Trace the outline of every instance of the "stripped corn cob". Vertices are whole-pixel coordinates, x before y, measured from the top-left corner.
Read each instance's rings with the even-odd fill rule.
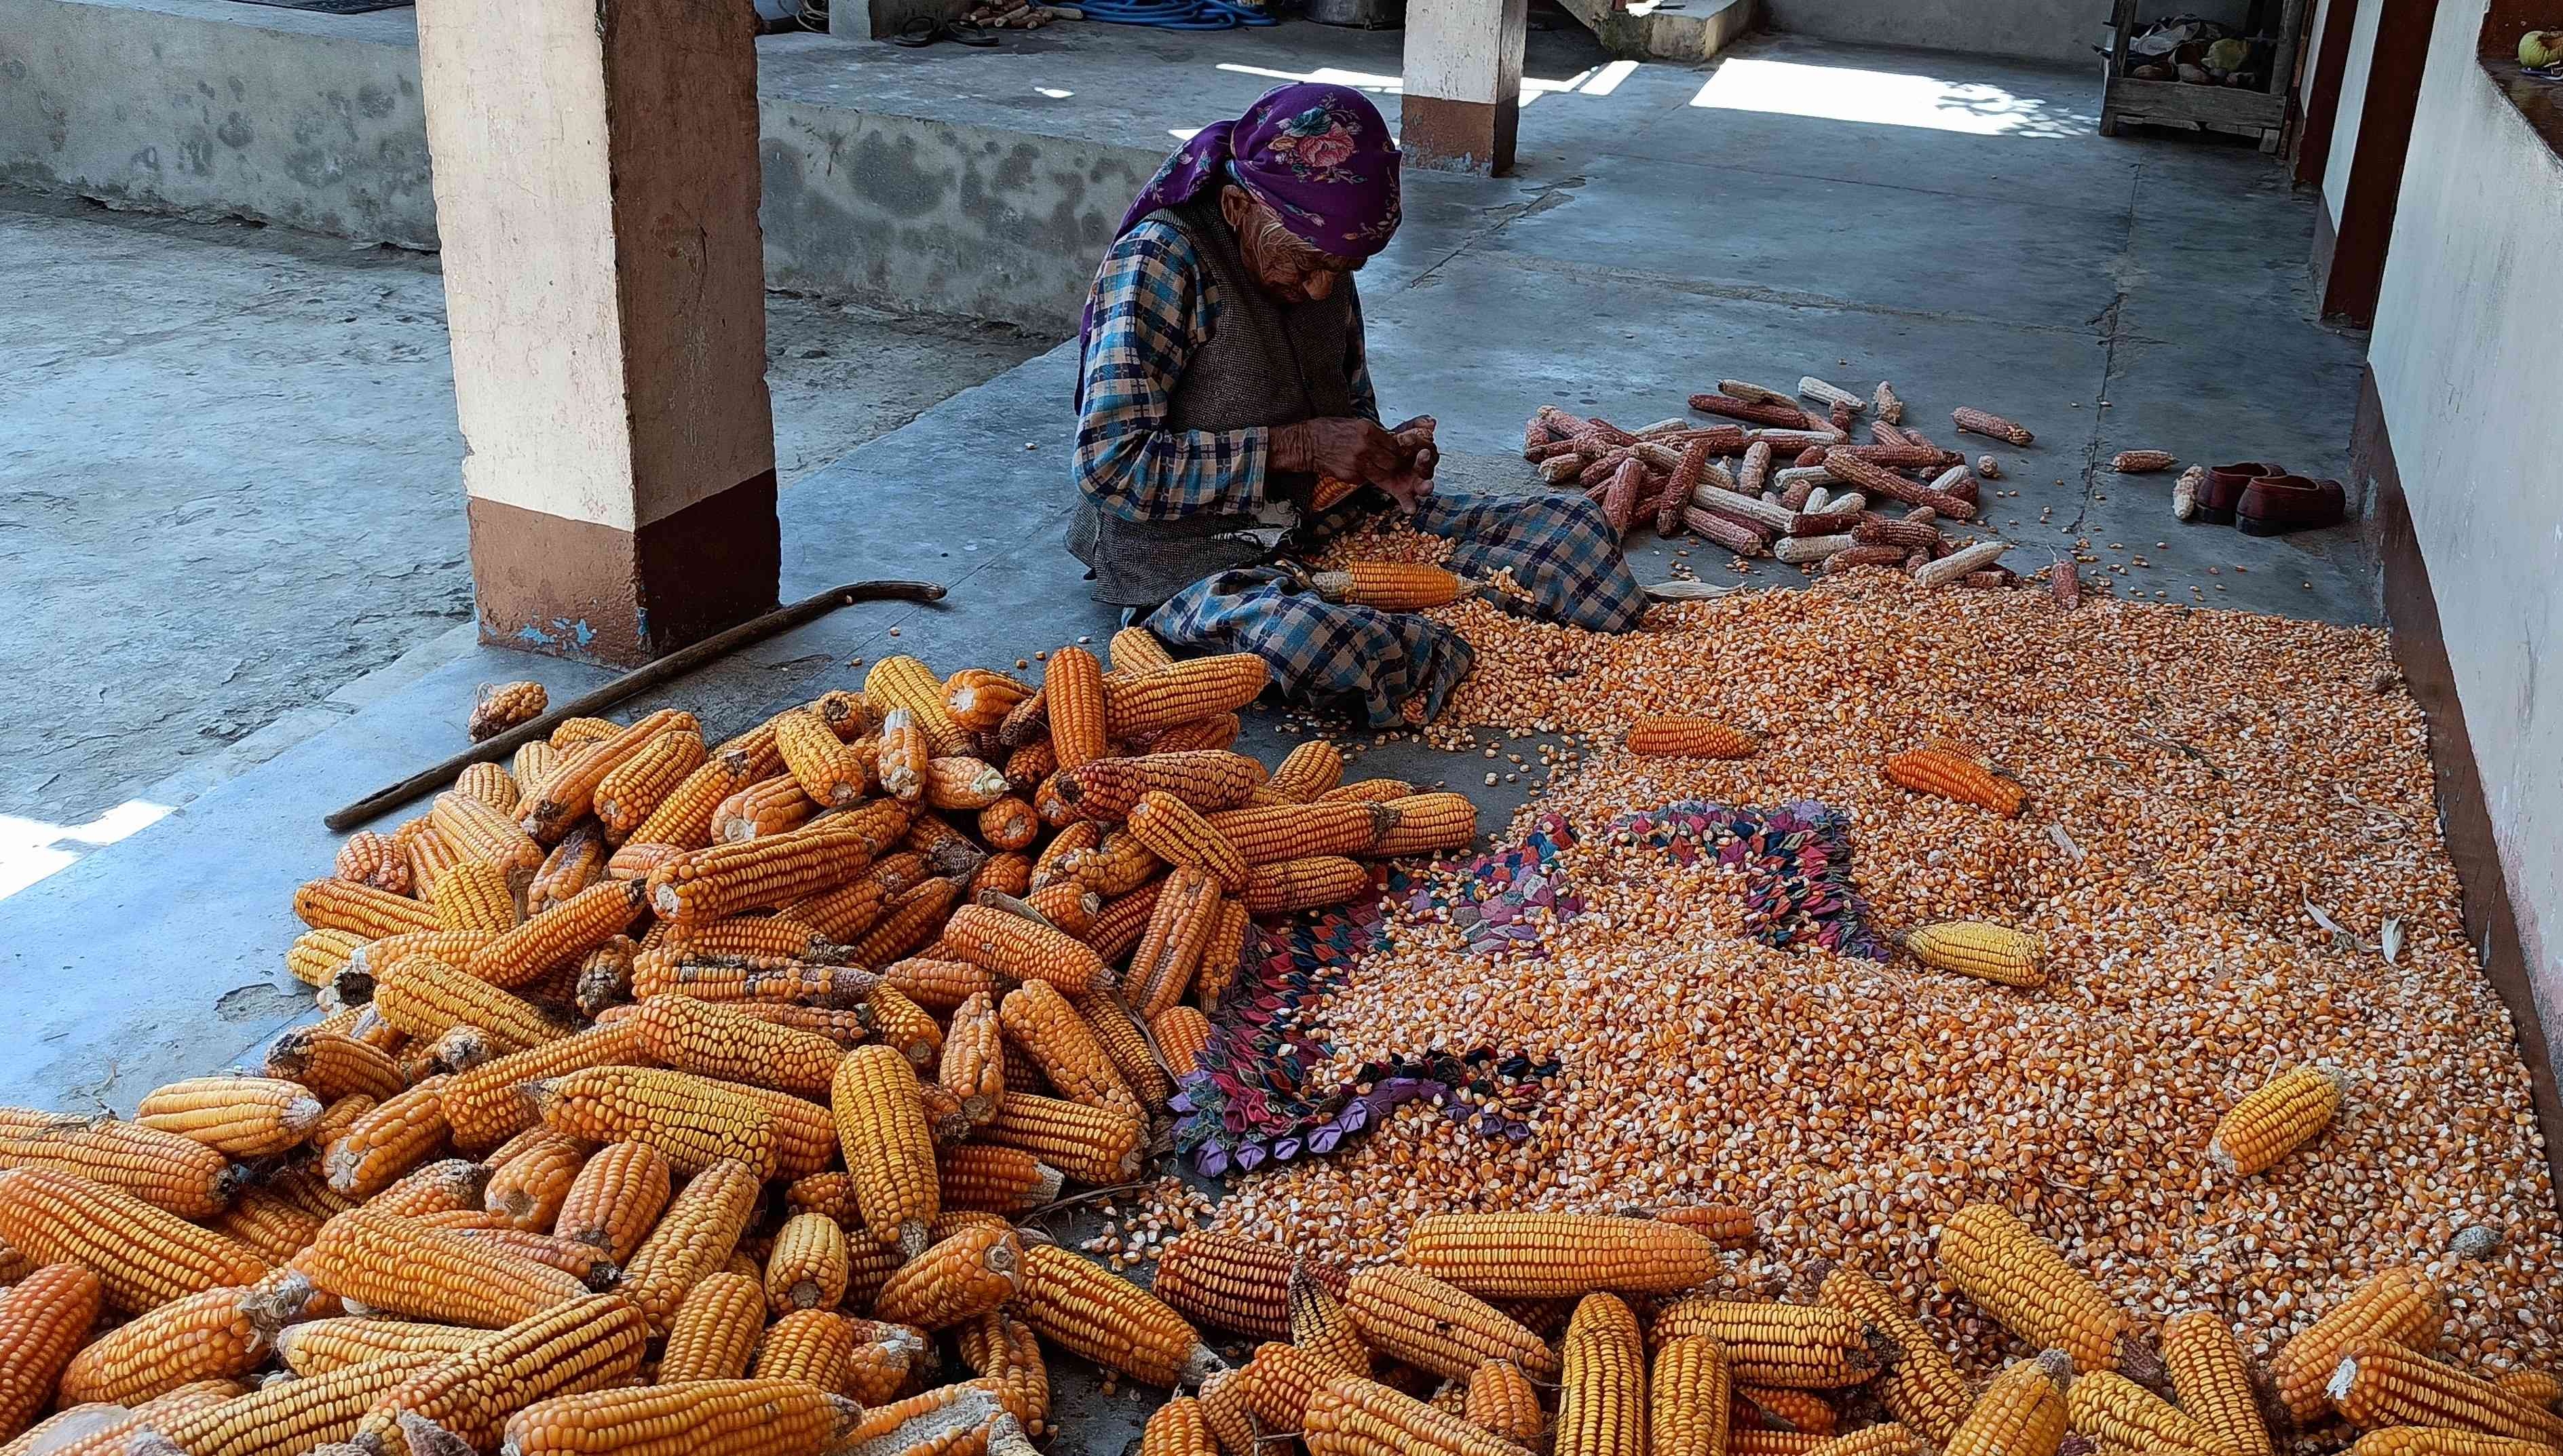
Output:
[[[1903,937],[1904,949],[1930,968],[2015,987],[2036,987],[2045,980],[2039,965],[2036,941],[2026,934],[2013,928],[1985,922],[1956,922],[1914,930]]]
[[[1751,738],[1710,717],[1659,717],[1643,719],[1631,725],[1626,740],[1630,752],[1647,755],[1731,759],[1749,756],[1756,746]]]
[[[1267,1241],[1250,1239],[1216,1229],[1196,1229],[1180,1235],[1159,1255],[1152,1291],[1177,1312],[1205,1326],[1270,1340],[1292,1339],[1288,1297],[1293,1261],[1288,1251]]]
[[[1401,1261],[1475,1295],[1569,1299],[1589,1291],[1668,1293],[1699,1286],[1714,1277],[1722,1264],[1716,1243],[1680,1225],[1655,1219],[1567,1213],[1433,1214],[1417,1222],[1406,1241]]]
[[[2355,1346],[2339,1364],[2324,1389],[2329,1402],[2352,1424],[2367,1429],[2401,1425],[2442,1426],[2563,1447],[2563,1418],[2505,1390],[2485,1378],[2457,1369],[2388,1340]]]
[[[703,1379],[552,1397],[526,1406],[506,1419],[500,1456],[817,1456],[849,1432],[860,1409],[842,1397],[801,1380]]]
[[[547,1127],[591,1142],[638,1141],[661,1151],[678,1174],[693,1175],[721,1160],[738,1160],[764,1178],[776,1171],[775,1120],[765,1104],[738,1086],[679,1072],[624,1066],[602,1066],[526,1084],[524,1090]]]
[[[762,1021],[729,1005],[683,997],[661,997],[644,1003],[632,1019],[641,1027],[641,1048],[655,1063],[678,1071],[804,1096],[824,1095],[832,1082],[843,1049],[831,1038]]]
[[[1061,932],[990,907],[969,904],[953,911],[943,930],[943,943],[953,956],[1014,980],[1046,982],[1069,996],[1083,995],[1098,982],[1108,982],[1109,974],[1094,948]]]
[[[1921,749],[1896,753],[1886,760],[1883,773],[1888,782],[1909,790],[1972,804],[2006,818],[2018,818],[2026,803],[2026,791],[2015,781],[1992,774],[1981,765],[1957,754],[1937,749]]]
[[[56,1263],[40,1268],[0,1295],[0,1438],[13,1437],[33,1421],[53,1398],[56,1382],[79,1352],[99,1314],[101,1300],[100,1276],[77,1263]],[[67,1404],[84,1397],[66,1393]]]
[[[965,1227],[933,1244],[887,1279],[873,1304],[877,1317],[935,1333],[992,1313],[1015,1298],[1023,1279],[1023,1248],[1013,1230],[999,1221],[996,1226]]]
[[[1981,410],[1962,407],[1951,412],[1957,430],[2003,440],[2016,447],[2027,448],[2035,442],[2032,432],[2015,423]]]
[[[2266,1170],[2319,1134],[2339,1114],[2344,1098],[2344,1083],[2339,1073],[2324,1066],[2305,1065],[2292,1068],[2243,1098],[2219,1120],[2210,1147],[2210,1157],[2218,1168],[2245,1178]]]
[[[615,1296],[590,1296],[523,1320],[416,1374],[378,1398],[359,1421],[353,1439],[396,1456],[426,1456],[447,1448],[436,1437],[450,1438],[478,1451],[496,1444],[504,1419],[536,1400],[624,1384],[640,1369],[649,1333],[638,1309]]]
[[[1005,1411],[997,1382],[979,1379],[945,1385],[882,1406],[866,1408],[863,1418],[831,1450],[834,1456],[1033,1456],[1016,1420]]]
[[[668,1206],[655,1228],[625,1264],[625,1277],[618,1290],[642,1308],[654,1332],[665,1333],[682,1300],[708,1275],[719,1271],[730,1257],[755,1208],[761,1183],[754,1171],[736,1160],[721,1160],[694,1177]]]
[[[2113,471],[2124,474],[2155,472],[2167,468],[2177,461],[2177,457],[2170,453],[2156,450],[2129,450],[2118,452],[2111,456],[2110,465]]]
[[[2054,1247],[2008,1211],[1992,1203],[1972,1203],[1945,1222],[1936,1253],[1943,1276],[2014,1333],[2033,1344],[2066,1352],[2077,1369],[2129,1369],[2121,1361],[2136,1358],[2129,1317],[2083,1274],[2067,1263]]]
[[[1712,1338],[1692,1334],[1660,1341],[1649,1397],[1650,1450],[1657,1456],[1725,1456],[1731,1377],[1723,1348]],[[1472,1406],[1476,1403],[1473,1383]]]
[[[656,1383],[667,1384],[709,1379],[735,1379],[744,1375],[764,1327],[767,1308],[766,1297],[755,1281],[741,1275],[717,1272],[702,1279],[679,1305],[667,1335]]]
[[[1270,680],[1270,667],[1261,656],[1251,653],[1231,653],[1183,660],[1171,666],[1102,683],[1107,739],[1124,739],[1138,733],[1212,715],[1240,710],[1257,698]],[[1058,706],[1053,702],[1054,736]]]
[[[652,870],[647,881],[651,904],[661,916],[680,921],[699,921],[787,903],[849,881],[906,827],[907,813],[893,802],[875,801],[796,832],[742,843],[716,845],[693,851]]]
[[[1308,1402],[1303,1435],[1311,1456],[1522,1456],[1522,1449],[1376,1381],[1348,1374],[1335,1377]]]
[[[1067,1100],[1009,1090],[996,1115],[978,1134],[982,1142],[1030,1154],[1075,1181],[1102,1187],[1135,1176],[1141,1167],[1145,1124],[1127,1115]]]
[[[2348,1456],[2547,1456],[2554,1448],[2544,1442],[2494,1436],[2444,1426],[2388,1426],[2365,1433],[2347,1448]]]
[[[237,1190],[244,1173],[221,1154],[190,1137],[106,1118],[0,1107],[0,1169],[42,1169],[107,1186],[184,1218],[209,1218],[221,1212]]]
[[[1068,1350],[1145,1383],[1163,1386],[1195,1384],[1220,1364],[1189,1323],[1164,1303],[1117,1276],[1053,1245],[1035,1244],[1022,1248],[1021,1310],[1034,1332]]]
[[[2075,1365],[2064,1351],[2050,1351],[2033,1360],[2017,1362],[2004,1369],[1978,1397],[1967,1417],[1943,1448],[1944,1456],[2056,1456],[2068,1427],[2067,1390]]]
[[[270,1270],[269,1261],[248,1246],[185,1221],[126,1192],[47,1168],[22,1167],[0,1172],[0,1242],[41,1264],[79,1263],[97,1274],[106,1304],[120,1311],[138,1314],[207,1289],[255,1283]]]
[[[903,1056],[887,1047],[866,1044],[846,1053],[837,1071],[831,1100],[848,1169],[852,1172],[859,1209],[873,1241],[913,1257],[926,1247],[927,1227],[940,1207],[933,1141],[919,1109],[915,1072]]]
[[[1964,1418],[1975,1396],[1936,1341],[1889,1291],[1859,1268],[1845,1263],[1817,1273],[1817,1303],[1846,1312],[1884,1335],[1900,1352],[1876,1386],[1881,1401],[1896,1420],[1936,1442],[1945,1443]],[[2264,1451],[2249,1456],[2269,1456]]]
[[[883,790],[901,803],[913,805],[922,799],[925,791],[926,775],[932,759],[932,745],[914,713],[904,708],[892,708],[884,719],[878,744],[876,768]]]
[[[1032,1154],[1019,1149],[987,1144],[967,1144],[940,1150],[938,1157],[939,1202],[948,1209],[978,1209],[1007,1213],[1037,1207],[1057,1197],[1065,1176]]]
[[[1250,915],[1263,916],[1332,906],[1363,897],[1373,887],[1370,872],[1356,861],[1336,856],[1305,856],[1254,867],[1240,899]]]
[[[2107,1447],[2121,1447],[2173,1456],[2230,1456],[2229,1449],[2211,1427],[2112,1370],[2100,1369],[2078,1373],[2067,1394],[2070,1427]]]
[[[1486,1359],[1509,1359],[1534,1379],[1552,1379],[1559,1368],[1555,1358],[1536,1335],[1479,1300],[1418,1269],[1390,1264],[1354,1275],[1342,1298],[1371,1349],[1451,1379],[1463,1376]]]
[[[2201,1422],[2232,1456],[2272,1456],[2273,1446],[2262,1411],[2246,1355],[2223,1319],[2211,1311],[2199,1310],[2175,1315],[2163,1326],[2162,1353],[2181,1409]]]

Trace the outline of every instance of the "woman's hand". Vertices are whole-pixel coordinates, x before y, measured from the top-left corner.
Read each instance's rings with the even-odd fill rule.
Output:
[[[1276,469],[1313,472],[1342,479],[1375,483],[1410,472],[1413,453],[1401,440],[1372,421],[1357,417],[1321,417],[1275,429],[1273,433],[1273,464]]]

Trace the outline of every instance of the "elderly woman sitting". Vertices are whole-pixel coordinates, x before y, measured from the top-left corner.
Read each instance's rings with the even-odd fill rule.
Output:
[[[1082,495],[1067,546],[1089,570],[1097,600],[1123,607],[1171,647],[1262,654],[1286,700],[1354,711],[1374,725],[1436,716],[1475,655],[1458,634],[1423,617],[1323,601],[1287,563],[1382,509],[1409,513],[1416,528],[1452,541],[1446,566],[1477,579],[1506,567],[1544,616],[1602,632],[1634,627],[1646,604],[1598,507],[1576,496],[1511,499],[1434,491],[1435,420],[1423,416],[1392,428],[1379,424],[1353,275],[1400,224],[1399,157],[1382,116],[1358,91],[1307,83],[1270,91],[1236,120],[1207,127],[1172,154],[1124,216],[1085,304],[1075,468]],[[1366,486],[1320,509],[1311,496],[1320,475]]]

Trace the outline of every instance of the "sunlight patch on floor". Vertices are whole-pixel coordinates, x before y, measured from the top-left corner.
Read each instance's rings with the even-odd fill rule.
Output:
[[[86,825],[64,825],[16,816],[0,815],[0,900],[74,864],[88,852],[125,838],[174,812],[171,807],[130,799]]]
[[[1990,84],[1950,82],[1924,75],[1738,58],[1725,61],[1689,102],[1693,106],[1865,123],[1907,126],[1982,135],[2046,138],[2088,136],[2096,133],[2096,114],[2082,107],[2017,93]]]

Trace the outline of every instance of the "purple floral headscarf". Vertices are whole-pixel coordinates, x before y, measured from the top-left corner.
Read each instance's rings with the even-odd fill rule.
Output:
[[[1206,126],[1168,157],[1123,215],[1113,235],[1116,241],[1154,211],[1189,202],[1220,181],[1233,181],[1273,210],[1291,234],[1320,251],[1342,258],[1367,259],[1385,247],[1401,222],[1400,154],[1387,121],[1358,90],[1330,84],[1300,83],[1275,89],[1258,99],[1238,119]],[[1090,339],[1094,321],[1090,297],[1081,329],[1081,360]]]

